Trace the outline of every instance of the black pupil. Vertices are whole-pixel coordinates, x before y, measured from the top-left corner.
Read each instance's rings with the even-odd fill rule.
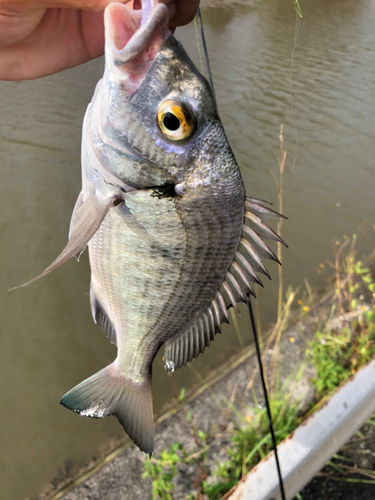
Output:
[[[164,117],[163,119],[163,123],[166,128],[171,131],[175,131],[179,129],[180,125],[180,122],[178,118],[173,114],[169,112],[167,112]]]

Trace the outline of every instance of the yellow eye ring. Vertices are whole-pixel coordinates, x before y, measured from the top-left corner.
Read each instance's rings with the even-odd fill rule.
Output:
[[[194,133],[196,129],[196,119],[192,111],[188,105],[176,100],[165,100],[159,107],[157,114],[157,123],[160,130],[164,137],[173,142],[183,142],[190,138]]]

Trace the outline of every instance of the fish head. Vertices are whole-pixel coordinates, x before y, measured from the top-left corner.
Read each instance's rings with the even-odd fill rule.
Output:
[[[228,176],[239,176],[238,166],[231,151],[218,115],[215,100],[209,83],[197,70],[182,46],[168,31],[168,10],[164,4],[154,5],[146,17],[141,12],[133,11],[122,4],[112,3],[105,10],[106,47],[105,52],[106,63],[103,84],[105,97],[100,100],[102,107],[98,116],[101,123],[100,144],[108,146],[106,160],[113,173],[123,180],[140,188],[168,185],[176,186],[175,192],[181,195],[188,189],[213,182],[226,182]],[[133,159],[131,163],[125,159]]]

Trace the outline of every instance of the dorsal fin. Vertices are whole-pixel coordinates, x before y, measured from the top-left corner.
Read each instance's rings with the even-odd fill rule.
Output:
[[[270,277],[268,272],[261,260],[265,258],[274,260],[280,264],[277,257],[271,249],[266,245],[265,240],[272,239],[280,242],[286,246],[284,242],[262,219],[274,216],[285,217],[262,204],[267,202],[253,198],[247,198],[245,204],[245,212],[243,233],[236,253],[222,284],[207,309],[203,311],[193,324],[183,332],[169,339],[165,345],[164,360],[166,372],[171,372],[191,361],[204,351],[217,334],[221,332],[221,323],[229,323],[227,310],[231,307],[237,307],[237,303],[246,301],[246,294],[249,293],[255,296],[251,283],[257,283],[263,286],[255,271],[261,272]]]
[[[90,302],[92,315],[95,323],[100,327],[111,343],[117,346],[117,336],[116,331],[109,318],[107,314],[104,310],[97,298],[91,283],[90,288]]]

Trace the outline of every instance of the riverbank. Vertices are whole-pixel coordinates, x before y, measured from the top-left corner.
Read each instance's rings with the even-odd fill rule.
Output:
[[[253,348],[249,347],[238,357],[229,362],[202,384],[201,388],[189,397],[181,397],[168,412],[161,417],[156,425],[155,456],[163,460],[154,460],[146,467],[152,477],[143,478],[146,456],[129,443],[125,443],[112,454],[81,475],[75,482],[69,477],[59,493],[52,495],[52,490],[42,498],[71,500],[118,499],[124,500],[138,498],[151,499],[153,484],[155,492],[167,476],[165,483],[173,488],[173,499],[203,498],[203,490],[213,492],[218,482],[215,472],[229,460],[228,449],[233,447],[233,437],[245,422],[250,429],[255,426],[264,405]],[[316,386],[311,381],[318,376],[312,363],[306,363],[306,350],[311,344],[321,320],[326,321],[326,330],[338,333],[351,326],[373,307],[371,294],[367,293],[363,284],[356,279],[358,285],[351,298],[357,309],[344,313],[331,314],[342,301],[332,288],[318,300],[312,297],[295,312],[291,326],[282,331],[264,350],[264,361],[267,369],[270,391],[286,404],[295,405],[297,417],[307,413],[317,396]],[[349,482],[337,473],[337,469],[344,471],[347,459],[353,468],[374,471],[374,455],[375,427],[370,422],[351,441],[360,440],[351,444],[337,456],[345,457],[341,470],[340,459],[336,459],[336,475],[332,476],[332,465],[311,482],[301,493],[303,500],[332,498],[336,500],[373,499],[375,484],[355,483],[350,480],[364,480],[351,474]]]

